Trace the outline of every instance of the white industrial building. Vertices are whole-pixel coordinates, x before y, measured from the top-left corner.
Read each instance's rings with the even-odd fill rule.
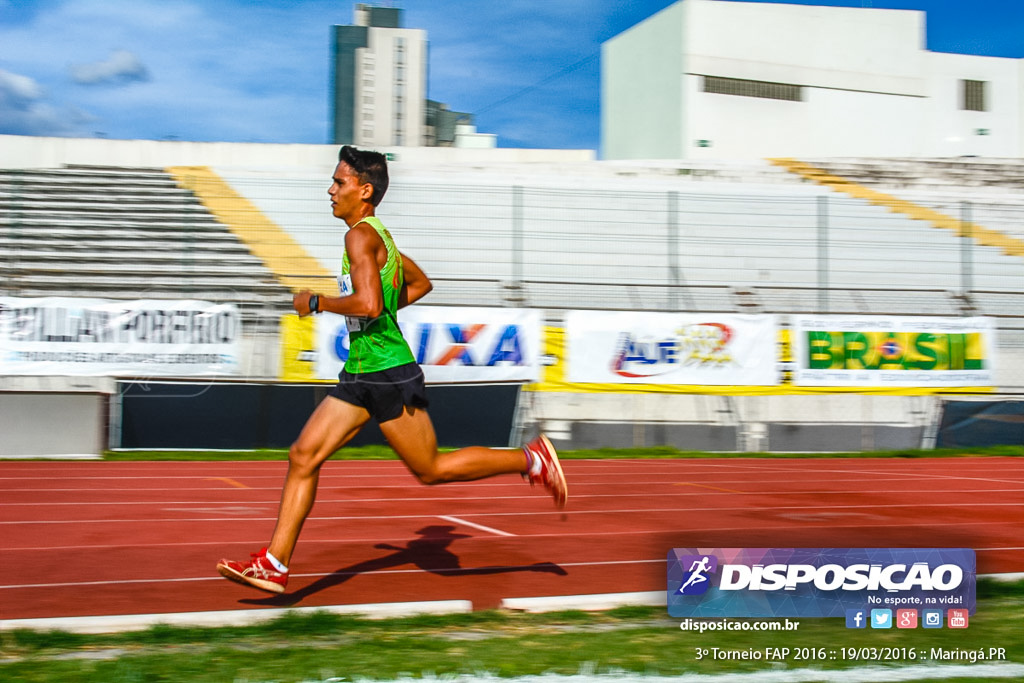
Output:
[[[931,52],[924,48],[926,13],[918,11],[828,7],[710,0],[681,0],[603,44],[601,75],[602,154],[605,159],[808,157],[845,156],[931,157],[978,156],[1024,157],[1024,60]]]

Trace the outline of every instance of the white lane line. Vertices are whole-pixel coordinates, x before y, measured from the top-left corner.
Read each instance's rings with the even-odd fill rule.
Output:
[[[246,541],[190,541],[159,543],[140,543],[127,546],[123,543],[110,544],[18,547],[4,548],[4,552],[56,552],[123,549],[129,547],[135,550],[149,548],[173,548],[207,546],[237,546],[241,547],[256,546],[267,541],[263,538]],[[878,524],[855,523],[839,525],[829,524],[774,527],[763,529],[771,531],[797,529],[802,530],[856,528],[860,529],[919,528],[934,528],[935,523],[904,524],[900,523]],[[690,529],[629,529],[616,531],[596,532],[573,532],[572,537],[579,538],[621,536],[658,535],[691,531]],[[365,544],[375,542],[404,542],[408,540],[408,536],[383,538],[376,536],[372,538],[303,538],[303,544],[328,544],[332,545],[353,544]],[[988,521],[973,522],[941,523],[943,529],[954,527],[992,526]],[[751,530],[748,525],[740,527],[701,528],[705,533],[719,533]],[[975,552],[1015,551],[1024,551],[1024,547],[1007,546],[1003,547],[974,547]],[[515,537],[521,539],[546,538],[564,538],[564,534],[547,533],[543,534],[520,534]],[[461,540],[465,542],[490,540],[484,537],[474,537]]]
[[[501,536],[514,537],[517,535],[490,527],[470,522],[454,516],[438,516],[438,518],[447,521],[460,525],[468,526],[485,532]]]
[[[824,490],[802,491],[732,491],[690,482],[660,482],[675,487],[688,485],[740,496],[767,496],[836,495],[854,496],[859,495],[875,495],[885,493],[918,494],[966,494],[1024,493],[1024,488],[998,489],[913,489],[901,488],[896,491],[885,491],[877,488],[869,491]],[[0,502],[0,507],[10,506],[29,507],[112,505],[237,505],[242,503],[255,505],[259,504],[276,505],[280,502],[277,497],[264,500],[213,500],[191,501],[186,500],[164,501],[65,501],[41,503],[37,501],[31,502]],[[413,497],[317,499],[317,505],[392,502],[453,502],[487,500],[526,500],[536,498],[536,495],[524,494],[512,496],[489,496]],[[707,497],[707,491],[668,490],[663,492],[649,491],[641,493],[576,494],[572,500],[587,499],[675,497]]]
[[[509,598],[501,599],[500,608],[535,613],[572,610],[595,611],[607,610],[625,606],[642,606],[665,607],[667,603],[667,595],[665,590],[653,591],[615,593]]]
[[[859,469],[835,469],[831,468],[813,468],[815,474],[831,473],[868,476],[898,476],[906,478],[917,478],[931,480],[979,481],[1017,484],[1019,480],[1003,478],[988,478],[976,476],[948,475],[914,471],[904,472],[896,472],[888,470],[878,471]],[[739,463],[722,465],[728,467],[734,469],[751,470],[763,474],[771,474],[790,475],[794,474],[794,469],[777,466],[766,466],[759,464],[744,465]],[[1016,475],[1017,471],[1011,471],[1009,475]]]
[[[56,588],[135,584],[168,583],[221,582],[225,579],[217,575],[200,577],[139,579],[98,580],[90,581],[0,585],[0,590],[11,589]],[[407,569],[392,569],[348,572],[336,571],[321,573],[290,574],[292,579],[301,578],[319,579],[330,576],[360,576],[458,573],[472,571],[472,567],[465,567],[446,569],[424,569],[418,567]],[[581,562],[558,562],[552,563],[562,568],[603,567],[629,565],[665,565],[667,560],[663,557],[654,559],[636,559]],[[980,575],[977,578],[992,578],[998,580],[1015,580],[1021,573]],[[528,565],[506,567],[510,571],[534,568]]]
[[[472,611],[472,602],[463,600],[447,600],[398,603],[387,603],[284,608],[278,609],[235,610],[177,613],[24,619],[0,620],[0,631],[17,629],[58,630],[79,633],[102,633],[144,630],[156,625],[220,627],[225,626],[244,626],[272,620],[291,613],[310,613],[322,611],[336,614],[357,615],[369,618],[385,618],[426,614],[444,614],[467,613]]]
[[[92,586],[160,583],[195,582],[203,581],[220,582],[225,580],[215,573],[211,576],[178,578],[101,580],[81,582],[66,582],[0,585],[0,590],[11,589],[83,587]],[[461,572],[472,571],[473,567],[423,569],[418,567],[407,569],[395,569],[345,572],[339,571],[319,573],[289,574],[290,578],[310,578],[317,579],[329,576],[356,576],[426,574],[441,574],[448,573],[457,574]],[[578,567],[647,564],[666,564],[667,558],[653,559],[623,560],[588,562],[554,563],[561,567]],[[502,567],[511,571],[518,569],[522,570],[535,568],[529,565]]]
[[[33,488],[19,486],[11,488],[0,488],[0,493],[90,492],[99,490],[107,492],[132,491],[196,491],[228,493],[244,493],[245,490],[220,489],[212,486],[196,487],[142,487],[97,489],[91,486],[72,488]],[[668,485],[674,484],[678,479],[668,478],[677,473],[666,473],[659,480],[637,481],[590,481],[585,474],[572,476],[574,486],[626,487]],[[1016,485],[1024,485],[1024,480],[1000,479],[982,479],[948,475],[892,475],[888,476],[873,476],[870,482],[907,482],[907,476],[918,476],[925,480],[941,479],[955,481],[991,481]],[[322,477],[318,491],[339,490],[346,491],[359,488],[408,490],[413,484],[357,484],[345,485],[333,484]],[[827,482],[831,484],[838,484],[851,482],[863,484],[864,476],[852,476],[848,478],[832,477],[801,477],[799,483],[810,483]],[[730,485],[759,484],[764,480],[740,479],[703,479],[697,482],[708,485]],[[508,480],[503,482],[476,482],[462,486],[477,488],[491,488],[521,486],[521,482]],[[249,491],[280,491],[280,485],[262,487],[249,487]],[[682,472],[678,477],[696,480],[692,473]],[[30,480],[39,483],[39,478]]]
[[[819,513],[835,510],[872,510],[914,508],[918,509],[937,507],[947,510],[953,508],[968,508],[972,509],[997,507],[1024,508],[1024,502],[992,503],[969,502],[965,503],[951,503],[938,502],[930,503],[847,505],[774,506],[753,509],[743,506],[732,507],[680,508],[575,510],[563,510],[557,513],[563,516],[576,516],[602,514],[648,514],[710,512],[768,512],[809,510]],[[156,519],[87,519],[65,520],[18,520],[0,521],[0,525],[131,523],[166,523],[240,521],[276,521],[276,518],[255,518],[243,519],[221,518],[191,518],[183,517]],[[420,519],[437,515],[418,514],[414,515],[325,516],[310,517],[309,520],[332,521],[411,519]],[[472,512],[474,517],[521,517],[554,514],[550,512],[527,511],[523,512]]]
[[[534,683],[930,683],[952,679],[976,680],[989,679],[1011,683],[1019,683],[1024,675],[1024,664],[1001,662],[979,664],[921,664],[905,666],[855,666],[845,669],[824,670],[817,668],[793,669],[784,667],[747,672],[725,673],[686,673],[669,676],[656,674],[619,671],[611,673],[596,673],[588,671],[575,674],[544,673],[506,680]],[[451,679],[459,683],[492,683],[501,679],[492,673],[461,674]],[[410,679],[380,679],[380,683],[401,683]],[[325,683],[340,679],[328,678],[318,683]]]
[[[923,471],[866,470],[811,467],[801,470],[779,467],[732,465],[712,470],[696,471],[692,468],[668,470],[641,470],[630,472],[616,471],[602,472],[585,469],[566,468],[572,475],[602,479],[620,479],[625,476],[698,476],[709,477],[751,474],[777,475],[784,477],[795,474],[808,474],[815,475],[834,474],[849,475],[853,481],[860,475],[868,474],[881,477],[964,478],[975,478],[986,481],[982,476],[986,471],[966,471],[962,474],[939,474]],[[49,472],[38,476],[0,476],[0,482],[37,482],[41,479],[64,482],[162,480],[208,480],[214,478],[202,473],[191,475],[167,474],[117,476],[109,475],[74,475],[56,476]],[[325,482],[361,479],[388,479],[401,472],[389,473],[358,474],[321,474],[321,480]],[[236,478],[271,480],[278,481],[281,474],[260,474],[234,473]],[[1020,470],[1003,468],[992,472],[997,475],[1016,477],[1024,475]],[[410,483],[416,481],[410,476]]]

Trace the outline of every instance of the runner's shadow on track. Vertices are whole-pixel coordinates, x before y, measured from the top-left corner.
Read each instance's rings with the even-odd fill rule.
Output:
[[[403,548],[385,543],[375,544],[375,548],[395,551],[388,555],[341,568],[296,591],[261,599],[242,599],[241,603],[269,606],[291,606],[314,594],[347,581],[360,574],[389,569],[408,564],[414,565],[424,571],[443,576],[474,576],[529,571],[567,575],[567,571],[554,563],[546,562],[523,566],[498,566],[471,568],[462,567],[458,556],[450,551],[449,547],[454,541],[470,537],[469,535],[453,533],[455,526],[429,526],[416,531],[421,537],[409,541]]]

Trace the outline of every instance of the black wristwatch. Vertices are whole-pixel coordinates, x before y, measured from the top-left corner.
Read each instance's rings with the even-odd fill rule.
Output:
[[[309,308],[311,313],[319,313],[319,295],[315,294],[310,296],[309,301]]]

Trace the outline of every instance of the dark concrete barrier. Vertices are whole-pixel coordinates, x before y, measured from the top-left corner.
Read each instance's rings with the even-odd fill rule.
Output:
[[[1024,445],[1024,401],[1004,400],[1006,401],[947,401],[943,403],[942,412],[936,444],[936,448],[982,447],[1001,445]]]
[[[112,432],[111,447],[129,449],[232,449],[287,448],[295,440],[307,418],[326,395],[329,385],[229,383],[149,383],[125,382],[119,384],[118,401],[113,410],[119,411],[120,429]],[[488,385],[432,385],[427,387],[431,415],[440,446],[459,447],[469,445],[504,447],[509,445],[513,429],[520,386],[516,384],[492,384]],[[372,420],[349,445],[382,444],[386,441]]]

